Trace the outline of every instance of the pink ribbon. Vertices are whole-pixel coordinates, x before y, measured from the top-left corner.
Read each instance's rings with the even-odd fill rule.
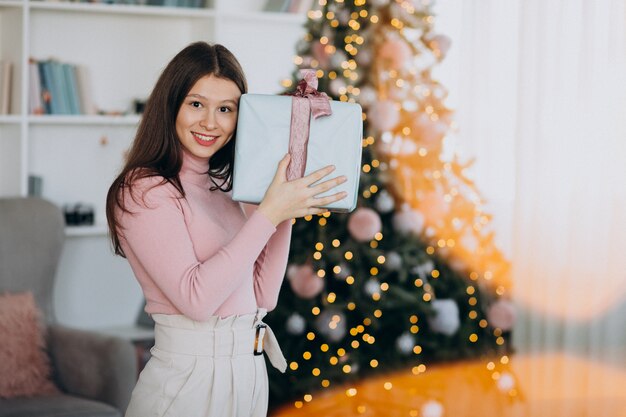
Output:
[[[292,180],[303,176],[306,168],[307,147],[309,138],[310,119],[311,113],[314,119],[324,116],[328,116],[332,114],[329,98],[326,94],[317,90],[318,84],[318,80],[315,71],[311,69],[301,70],[302,79],[298,83],[294,92],[286,94],[292,96],[292,104],[290,133],[289,152],[291,156],[291,161],[287,169],[287,179]]]

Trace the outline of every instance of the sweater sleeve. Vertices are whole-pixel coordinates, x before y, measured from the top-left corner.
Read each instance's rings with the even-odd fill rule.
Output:
[[[271,311],[276,307],[280,291],[287,266],[291,239],[292,223],[289,219],[279,224],[275,232],[269,240],[259,255],[255,263],[254,276],[254,287],[257,305]],[[256,206],[244,204],[244,209],[249,218],[255,214]]]
[[[155,284],[181,313],[192,319],[202,321],[211,316],[240,285],[252,269],[257,258],[276,229],[266,217],[257,212],[250,216],[242,228],[231,241],[208,259],[202,262],[197,259],[183,214],[183,207],[175,189],[169,184],[156,185],[159,181],[155,177],[138,181],[135,199],[126,194],[125,203],[131,212],[119,215],[122,239],[127,243],[129,261],[132,256]]]

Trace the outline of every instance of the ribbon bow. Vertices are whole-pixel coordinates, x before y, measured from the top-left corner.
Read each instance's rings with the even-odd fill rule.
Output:
[[[330,116],[332,113],[329,98],[326,94],[317,90],[318,84],[318,80],[315,71],[311,69],[307,69],[300,72],[302,78],[298,83],[294,92],[286,94],[292,96],[292,106],[290,132],[289,151],[291,157],[291,161],[287,171],[287,179],[290,180],[302,177],[306,167],[306,154],[309,137],[310,117],[312,114],[314,119],[324,116]]]

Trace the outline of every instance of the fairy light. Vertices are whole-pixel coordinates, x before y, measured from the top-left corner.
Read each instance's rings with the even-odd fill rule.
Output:
[[[321,269],[320,268],[317,272],[317,276],[321,278],[324,278],[326,274],[325,270]]]
[[[322,254],[321,253],[316,251],[313,255],[313,258],[316,260],[320,260],[322,258]]]
[[[347,276],[345,280],[348,285],[350,285],[354,284],[355,280],[353,276]]]
[[[487,320],[483,319],[482,318],[479,322],[479,326],[482,328],[484,328],[488,327],[488,323]]]
[[[303,398],[305,402],[311,402],[313,398],[311,394],[305,394]]]
[[[294,403],[294,407],[298,409],[302,408],[303,406],[303,402],[301,401],[295,401]]]
[[[312,332],[308,332],[306,337],[309,341],[313,341],[315,338],[315,334]]]
[[[435,269],[431,271],[431,276],[436,279],[437,278],[440,276],[440,272],[436,269]]]
[[[370,363],[370,367],[374,368],[378,367],[379,364],[377,360],[376,359],[372,359],[371,361],[370,359],[369,365]]]
[[[413,348],[413,353],[417,355],[421,354],[422,350],[422,347],[419,345],[415,345]]]
[[[313,307],[311,311],[313,315],[317,316],[318,315],[320,314],[320,308],[316,306],[314,307]]]
[[[305,351],[302,356],[303,356],[304,361],[305,360],[310,360],[312,356],[311,352],[307,351]]]
[[[350,251],[346,251],[344,254],[345,259],[349,261],[350,259],[351,261],[353,257],[353,253]]]
[[[313,376],[317,376],[316,377],[320,375],[321,374],[321,370],[318,368],[313,368],[311,372]]]
[[[340,240],[338,239],[333,239],[333,241],[331,243],[333,247],[338,248],[341,244]]]
[[[477,317],[477,312],[475,310],[471,310],[468,314],[468,316],[471,320],[475,320]]]

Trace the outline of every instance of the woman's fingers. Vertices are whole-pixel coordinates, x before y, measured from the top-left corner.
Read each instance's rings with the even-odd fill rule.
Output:
[[[312,195],[317,195],[329,190],[347,181],[347,176],[340,176],[323,182],[309,188],[311,189]]]
[[[347,196],[347,192],[339,192],[332,195],[324,197],[313,197],[311,205],[313,207],[321,207],[326,206],[334,202],[341,200]]]
[[[282,180],[286,179],[286,174],[289,163],[291,158],[289,153],[288,153],[279,161],[276,173],[275,174],[274,180]]]
[[[328,175],[335,170],[335,165],[331,165],[320,169],[306,176],[301,178],[300,181],[304,182],[305,184],[309,186],[315,183],[321,179]]]

